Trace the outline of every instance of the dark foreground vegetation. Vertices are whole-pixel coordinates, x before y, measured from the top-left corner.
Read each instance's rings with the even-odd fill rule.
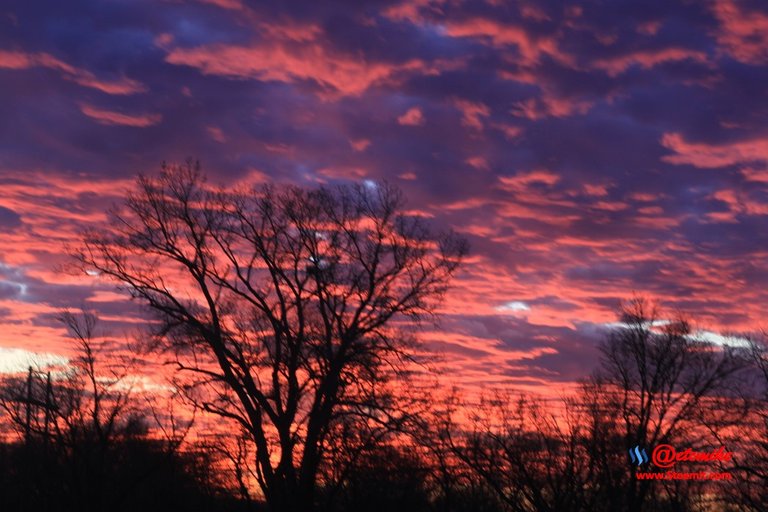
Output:
[[[194,166],[166,169],[159,178],[141,178],[123,206],[112,212],[113,230],[88,232],[75,256],[82,270],[113,280],[146,308],[154,320],[137,353],[149,354],[175,370],[173,383],[160,401],[132,385],[136,361],[116,359],[113,348],[97,333],[94,313],[61,315],[80,353],[66,368],[35,369],[4,379],[0,403],[7,442],[0,446],[0,511],[269,510],[274,512],[351,511],[518,512],[767,510],[768,502],[768,360],[763,336],[718,345],[700,338],[687,319],[662,313],[652,303],[636,298],[621,309],[618,322],[600,343],[600,359],[573,395],[554,402],[492,389],[479,401],[424,385],[425,368],[413,328],[433,315],[466,251],[465,241],[449,233],[436,233],[423,220],[406,215],[399,191],[387,186],[308,190],[290,187],[237,190],[210,188]],[[722,447],[733,455],[726,460],[677,463],[675,471],[729,473],[730,480],[639,480],[638,473],[663,471],[649,461],[632,459],[634,447],[650,452],[660,444],[706,453]],[[194,414],[217,418],[222,429],[203,439],[195,434]]]
[[[231,495],[219,483],[207,453],[192,451],[169,453],[162,444],[135,434],[127,434],[105,446],[98,446],[91,442],[84,440],[66,450],[48,445],[38,440],[25,443],[11,443],[0,445],[0,509],[8,511],[157,511],[178,510],[201,511],[217,510],[224,511],[256,510]]]

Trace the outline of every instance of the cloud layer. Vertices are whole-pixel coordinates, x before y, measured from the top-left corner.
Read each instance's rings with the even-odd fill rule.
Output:
[[[442,365],[472,385],[507,382],[526,388],[576,380],[595,364],[595,345],[620,300],[637,292],[693,314],[713,332],[757,329],[765,315],[768,261],[768,91],[768,12],[761,2],[634,0],[572,3],[416,0],[397,4],[313,2],[251,6],[234,0],[109,3],[47,1],[46,7],[12,0],[0,9],[0,226],[0,348],[67,355],[68,347],[51,315],[63,306],[96,305],[116,327],[130,325],[135,311],[96,276],[72,276],[55,271],[80,228],[102,223],[105,210],[127,191],[136,172],[156,170],[161,162],[198,157],[215,183],[278,181],[309,185],[349,180],[390,180],[405,189],[412,210],[468,236],[473,252],[444,310],[440,331],[425,333],[425,340],[445,353]]]

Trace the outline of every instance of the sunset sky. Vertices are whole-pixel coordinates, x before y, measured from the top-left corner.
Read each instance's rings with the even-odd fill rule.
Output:
[[[489,2],[469,1],[241,2],[237,0],[98,1],[8,0],[0,6],[0,373],[22,369],[33,352],[53,363],[72,354],[55,314],[63,307],[97,308],[117,338],[141,324],[136,308],[100,277],[62,273],[67,244],[76,244],[78,231],[105,221],[105,210],[130,188],[137,172],[156,172],[162,162],[198,158],[212,182],[227,185],[273,181],[308,186],[365,180],[393,182],[405,191],[411,209],[467,236],[472,252],[443,309],[441,325],[427,328],[422,337],[445,355],[442,364],[456,381],[471,385],[509,384],[523,388],[563,387],[588,373],[595,365],[596,347],[621,300],[638,293],[693,315],[709,340],[730,342],[719,336],[761,328],[768,292],[768,11],[765,2],[640,0]]]

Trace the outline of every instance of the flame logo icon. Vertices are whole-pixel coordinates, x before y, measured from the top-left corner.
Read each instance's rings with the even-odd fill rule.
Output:
[[[632,463],[640,466],[645,463],[648,463],[650,459],[649,458],[644,448],[642,450],[637,444],[634,448],[630,448],[629,451],[630,458]]]

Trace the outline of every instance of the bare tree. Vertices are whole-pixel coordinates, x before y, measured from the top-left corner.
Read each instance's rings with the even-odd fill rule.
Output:
[[[705,495],[705,483],[693,481],[653,481],[635,478],[636,472],[653,470],[629,463],[628,450],[637,446],[651,450],[655,445],[668,443],[683,448],[710,450],[718,447],[723,435],[744,419],[745,403],[739,399],[738,388],[747,364],[743,349],[712,344],[698,338],[684,319],[663,319],[654,305],[644,300],[633,300],[621,309],[619,322],[600,346],[602,357],[592,377],[581,384],[577,394],[551,409],[524,397],[514,402],[503,394],[472,408],[476,416],[469,424],[457,422],[444,428],[448,445],[470,471],[489,485],[511,510],[523,512],[542,511],[588,511],[695,510]]]
[[[475,478],[483,481],[505,506],[507,510],[518,512],[544,512],[594,510],[590,490],[594,469],[587,455],[584,415],[567,404],[561,404],[557,413],[538,400],[523,396],[516,398],[498,391],[492,398],[485,398],[471,408],[472,412],[468,421],[445,423],[441,435],[450,450]]]
[[[118,421],[130,415],[131,396],[129,387],[123,381],[130,367],[118,362],[97,368],[97,355],[100,350],[96,332],[98,319],[95,313],[84,310],[80,315],[65,310],[59,317],[76,344],[75,352],[77,356],[66,365],[46,371],[30,368],[26,379],[12,378],[4,382],[2,406],[16,429],[26,437],[35,436],[44,440],[55,438],[59,445],[73,445],[81,438],[88,438],[101,445],[108,444],[116,431]]]
[[[748,349],[752,367],[751,378],[745,379],[742,399],[745,404],[745,410],[738,428],[724,436],[728,441],[738,445],[738,452],[733,455],[736,462],[737,477],[732,481],[734,493],[738,498],[739,505],[745,510],[756,511],[765,510],[768,506],[768,335],[763,332],[750,338]]]
[[[608,491],[607,501],[617,508],[632,511],[645,510],[649,499],[664,499],[663,493],[655,492],[651,495],[652,481],[635,479],[636,465],[628,465],[625,454],[635,446],[651,448],[659,444],[670,444],[697,449],[713,449],[718,441],[718,433],[738,424],[743,414],[743,404],[737,400],[739,379],[748,363],[741,349],[723,345],[716,345],[699,338],[685,318],[663,318],[655,304],[643,299],[634,299],[623,306],[620,313],[620,323],[601,346],[602,358],[598,368],[584,389],[585,405],[612,435],[615,444],[608,448],[621,456],[611,455],[603,450],[610,445],[595,446],[602,459],[601,485]],[[666,499],[671,502],[680,499],[681,493],[690,497],[696,494],[669,483]]]
[[[12,376],[3,380],[0,395],[0,406],[6,413],[10,424],[22,436],[29,451],[30,461],[41,457],[49,466],[54,460],[61,472],[59,485],[67,489],[67,496],[85,510],[101,510],[109,504],[117,504],[116,497],[108,497],[107,481],[114,464],[111,459],[113,448],[136,430],[141,412],[133,399],[130,384],[126,379],[131,367],[129,361],[103,358],[98,358],[105,345],[97,332],[98,318],[94,312],[84,310],[80,313],[62,312],[58,320],[63,323],[75,344],[75,357],[60,367],[41,369],[30,368],[25,378]],[[58,470],[57,468],[31,467],[32,479],[43,481],[52,479],[53,475],[43,475],[39,472]],[[61,489],[48,489],[40,483],[34,490],[48,499],[54,500]],[[116,490],[115,482],[109,482],[111,490]]]
[[[403,196],[389,184],[314,189],[266,186],[255,190],[212,190],[195,165],[165,167],[158,178],[142,176],[123,206],[112,212],[111,230],[87,233],[77,256],[83,267],[115,280],[151,310],[160,322],[156,338],[159,348],[172,352],[189,394],[206,411],[235,421],[255,442],[255,472],[263,494],[273,510],[304,511],[314,508],[318,476],[329,438],[338,419],[385,423],[398,413],[397,396],[380,393],[383,384],[399,375],[411,353],[404,327],[432,314],[466,250],[466,243],[452,234],[436,235],[418,218],[403,215]]]

